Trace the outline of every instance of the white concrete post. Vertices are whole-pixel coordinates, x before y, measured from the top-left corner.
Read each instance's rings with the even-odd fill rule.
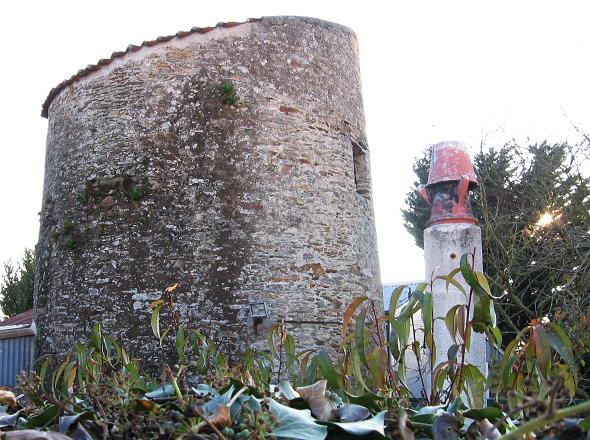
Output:
[[[462,223],[449,223],[445,224],[434,224],[424,230],[425,279],[427,283],[439,276],[446,276],[459,266],[461,256],[466,253],[471,254],[475,251],[475,271],[482,271],[482,257],[481,230],[477,225]],[[408,371],[406,384],[414,397],[427,397],[431,396],[432,386],[430,372],[439,364],[446,361],[449,348],[454,343],[447,329],[444,319],[448,311],[456,304],[468,304],[468,298],[459,289],[450,284],[447,292],[445,281],[437,280],[432,283],[433,305],[433,332],[436,348],[436,356],[435,365],[429,366],[430,358],[428,350],[421,356],[422,375],[418,371],[419,365],[410,349],[406,354],[405,360]],[[487,378],[486,340],[484,334],[472,332],[470,350],[466,353],[465,362],[477,366]],[[422,344],[424,337],[423,330],[424,326],[420,310],[413,317],[417,340]],[[457,274],[455,278],[469,295],[470,288],[461,275]],[[473,298],[469,318],[473,317]],[[422,396],[422,390],[426,391],[426,396]],[[411,333],[410,343],[414,340]],[[461,361],[459,352],[457,360]]]
[[[418,364],[414,354],[406,352],[406,364],[408,368],[407,386],[414,396],[421,397],[422,391],[426,392],[426,398],[432,395],[432,379],[431,374],[439,364],[448,360],[448,350],[455,343],[445,324],[445,318],[450,309],[460,304],[465,305],[469,304],[470,287],[459,272],[453,279],[463,287],[464,292],[443,280],[435,280],[440,276],[446,276],[459,267],[462,254],[474,255],[473,271],[482,272],[482,248],[481,231],[472,213],[469,198],[469,190],[478,184],[467,148],[463,142],[447,141],[434,146],[427,184],[419,187],[418,192],[431,208],[431,215],[424,233],[425,281],[431,282],[433,303],[433,333],[436,355],[433,363],[429,352],[425,354]],[[487,377],[486,342],[485,334],[472,332],[469,351],[465,353],[465,363],[475,366]],[[422,314],[419,310],[413,317],[413,322],[416,332],[410,335],[410,340],[424,341]],[[473,316],[475,297],[472,298],[467,320],[472,320]],[[457,358],[458,363],[462,361],[462,351],[458,350]]]
[[[481,231],[478,225],[462,223],[448,223],[429,226],[424,232],[425,270],[426,281],[441,275],[445,276],[458,267],[462,254],[475,252],[475,271],[482,272],[482,252]],[[450,308],[457,304],[467,304],[468,299],[459,289],[450,285],[447,293],[446,281],[438,280],[433,283],[432,289],[433,297],[434,338],[436,346],[436,364],[447,360],[447,353],[453,342],[445,324],[444,319]],[[488,371],[486,353],[486,339],[484,334],[472,332],[470,350],[466,354],[465,362],[477,366],[486,378]],[[470,288],[461,275],[457,274],[455,278],[469,295]],[[473,299],[469,316],[471,320],[473,314]]]

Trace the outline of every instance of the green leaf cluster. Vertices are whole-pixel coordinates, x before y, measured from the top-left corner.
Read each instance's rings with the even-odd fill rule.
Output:
[[[221,99],[221,102],[225,105],[234,105],[239,102],[239,98],[236,91],[234,83],[230,80],[224,80],[219,84],[218,89],[219,94]]]
[[[470,255],[463,255],[458,268],[447,275],[419,285],[402,307],[397,306],[405,285],[393,291],[389,315],[383,316],[366,296],[354,299],[343,316],[342,343],[337,352],[299,350],[283,322],[271,326],[268,336],[268,353],[247,349],[240,360],[232,365],[214,342],[181,320],[173,300],[178,283],[165,289],[161,298],[151,303],[151,327],[158,345],[173,341],[178,356],[175,365],[163,365],[161,378],[152,379],[115,339],[104,333],[100,324],[95,324],[86,344],[78,344],[59,362],[49,357],[41,360],[38,371],[20,379],[22,401],[13,409],[0,408],[0,434],[15,432],[33,436],[40,431],[53,438],[151,438],[156,431],[160,438],[204,438],[213,432],[218,438],[289,439],[363,439],[413,438],[475,438],[484,434],[491,438],[513,438],[513,433],[531,432],[542,427],[545,419],[554,423],[590,407],[587,402],[562,410],[559,397],[564,390],[573,398],[578,378],[572,342],[557,324],[535,319],[509,343],[502,358],[487,378],[474,366],[465,361],[473,331],[485,332],[492,343],[500,343],[502,336],[494,321],[494,300],[486,277],[473,269]],[[432,294],[433,283],[445,283],[447,290],[452,286],[465,295],[465,303],[452,306],[444,317],[434,316],[436,298]],[[413,357],[433,385],[431,393],[412,396],[406,384],[408,359]],[[442,320],[454,342],[444,359],[436,359],[436,320]],[[485,404],[485,392],[493,386],[497,399],[508,398],[506,411]],[[528,412],[526,408],[546,411],[518,428],[511,420]],[[578,429],[588,430],[590,423],[583,423]]]
[[[4,263],[4,273],[0,285],[0,307],[3,313],[9,317],[30,310],[33,306],[34,283],[35,277],[35,256],[33,251],[26,248],[21,262],[14,264],[10,261]]]

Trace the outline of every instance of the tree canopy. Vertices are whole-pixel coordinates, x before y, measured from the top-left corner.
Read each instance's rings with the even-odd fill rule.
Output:
[[[22,261],[18,264],[14,264],[10,261],[4,263],[4,273],[0,285],[0,307],[3,313],[9,317],[26,311],[33,307],[34,276],[35,268],[35,263],[34,252],[26,248],[24,254]]]
[[[572,145],[565,143],[552,144],[544,142],[523,147],[513,143],[479,152],[473,159],[480,186],[473,192],[472,207],[482,229],[484,270],[489,277],[494,295],[505,295],[497,304],[499,325],[504,332],[513,335],[533,319],[546,317],[563,323],[573,340],[579,338],[578,354],[587,356],[590,346],[590,300],[588,293],[590,286],[590,180],[583,168],[588,166],[588,144]],[[407,194],[406,209],[402,210],[405,228],[413,235],[418,246],[423,247],[423,231],[430,214],[429,208],[413,189]],[[414,186],[427,183],[431,151],[426,151],[415,161],[414,170],[418,178]]]

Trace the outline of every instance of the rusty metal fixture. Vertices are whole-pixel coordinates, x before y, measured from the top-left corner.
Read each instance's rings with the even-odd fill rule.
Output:
[[[479,185],[465,143],[453,141],[446,141],[433,146],[430,170],[427,184],[419,186],[417,191],[431,208],[431,216],[426,226],[448,223],[461,223],[478,224],[472,212],[469,196],[469,190]]]

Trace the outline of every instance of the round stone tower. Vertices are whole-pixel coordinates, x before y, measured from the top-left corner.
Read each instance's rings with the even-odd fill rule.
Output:
[[[160,349],[151,332],[148,306],[169,285],[181,283],[173,295],[182,320],[212,336],[233,355],[247,346],[263,347],[268,324],[283,319],[301,347],[330,348],[338,345],[343,311],[354,297],[365,294],[381,302],[381,294],[356,37],[352,31],[339,25],[303,17],[266,17],[242,23],[224,23],[212,28],[197,28],[130,47],[81,71],[52,90],[41,112],[49,121],[36,283],[35,315],[39,353],[61,353],[87,336],[94,322],[102,322],[105,331],[123,341],[135,356],[158,359]]]

